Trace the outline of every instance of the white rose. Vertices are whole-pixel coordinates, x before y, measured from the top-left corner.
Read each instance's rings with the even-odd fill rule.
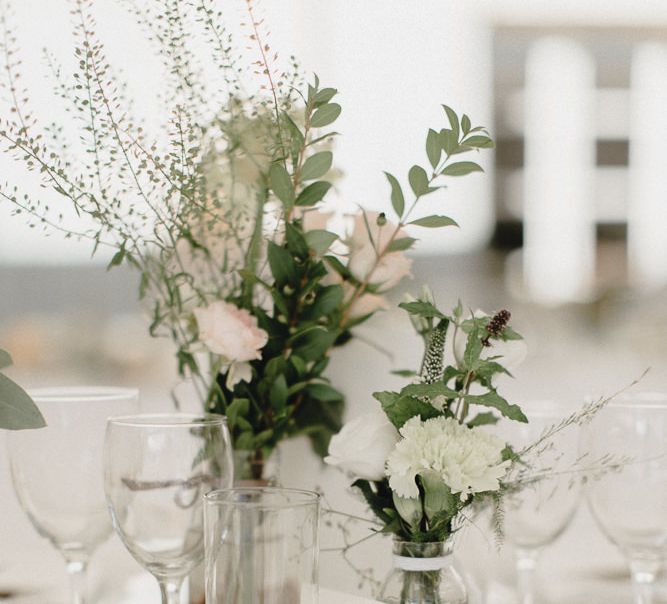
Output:
[[[459,493],[464,502],[470,494],[499,490],[499,481],[506,473],[511,461],[502,461],[502,452],[506,444],[495,436],[477,428],[469,428],[453,418],[438,417],[423,421],[417,416],[407,421],[400,430],[401,439],[390,454],[387,461],[387,474],[392,489],[399,497],[412,498],[419,497],[419,490],[415,480],[417,475],[433,472],[442,479],[454,494]]]
[[[329,447],[329,454],[324,460],[328,465],[336,466],[360,479],[378,481],[384,479],[386,460],[399,438],[398,432],[383,413],[378,411],[362,415],[344,425],[341,431],[331,439]]]
[[[266,344],[268,340],[268,333],[257,326],[257,318],[251,315],[247,310],[238,308],[232,304],[221,301],[217,301],[204,308],[198,308],[193,310],[198,326],[200,340],[210,351],[221,356],[228,363],[238,363],[257,359],[261,359],[261,350]]]
[[[348,268],[354,277],[360,281],[366,281],[371,284],[379,286],[378,291],[386,291],[394,287],[400,280],[409,275],[413,261],[400,251],[387,253],[382,255],[387,246],[396,227],[388,222],[383,226],[376,225],[378,214],[373,212],[366,213],[372,243],[363,215],[356,215],[353,232],[347,241],[350,251]],[[399,238],[406,236],[401,231],[395,236]]]

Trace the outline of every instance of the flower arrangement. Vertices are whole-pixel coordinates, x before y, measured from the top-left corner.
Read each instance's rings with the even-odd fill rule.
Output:
[[[495,346],[520,341],[521,337],[509,324],[510,313],[504,309],[492,316],[477,312],[465,319],[460,303],[448,316],[437,308],[427,289],[420,299],[404,302],[400,306],[409,312],[414,327],[424,341],[425,350],[420,369],[414,376],[414,381],[397,392],[375,392],[374,397],[381,403],[382,411],[370,413],[347,424],[331,441],[326,462],[350,473],[356,478],[354,486],[359,488],[377,519],[383,524],[382,532],[394,534],[399,540],[419,543],[444,542],[453,534],[464,509],[480,498],[497,494],[503,489],[503,481],[517,457],[509,445],[482,427],[498,422],[498,415],[520,422],[528,421],[520,407],[510,403],[497,392],[494,377],[510,373],[502,364],[503,356],[494,354]],[[445,350],[448,334],[452,340],[452,364],[445,365]]]
[[[248,66],[210,0],[186,2],[126,3],[148,34],[164,64],[169,120],[151,135],[132,114],[122,82],[107,59],[104,45],[96,33],[92,0],[72,0],[78,67],[70,76],[49,57],[57,94],[65,101],[78,127],[78,141],[69,135],[72,125],[43,126],[28,107],[28,93],[21,89],[15,34],[0,10],[0,26],[4,29],[5,88],[11,103],[9,116],[1,121],[0,138],[6,150],[41,178],[46,200],[34,198],[12,187],[0,187],[0,196],[34,226],[90,240],[94,251],[104,247],[115,250],[109,266],[129,265],[139,273],[139,297],[150,311],[150,334],[169,337],[176,345],[179,374],[192,380],[205,409],[227,415],[236,450],[250,451],[257,468],[281,439],[306,433],[319,453],[325,454],[330,437],[340,429],[344,396],[325,378],[330,351],[353,337],[352,330],[386,305],[384,295],[410,272],[411,261],[405,254],[416,242],[404,227],[438,228],[456,225],[452,217],[417,213],[423,199],[441,187],[441,180],[482,170],[476,162],[459,160],[459,155],[494,146],[486,130],[445,106],[445,126],[427,131],[426,143],[427,167],[412,165],[407,176],[410,198],[395,176],[387,173],[395,224],[384,215],[359,211],[347,232],[331,232],[321,205],[331,188],[333,124],[341,113],[334,88],[322,86],[317,78],[305,85],[295,66],[284,72],[277,67],[277,55],[269,48],[265,26],[248,0],[246,29],[256,56]],[[205,45],[216,67],[217,81],[204,77],[193,51],[195,38]],[[78,230],[62,223],[63,203],[83,219]],[[81,159],[71,155],[78,143]],[[259,91],[248,92],[259,79]]]

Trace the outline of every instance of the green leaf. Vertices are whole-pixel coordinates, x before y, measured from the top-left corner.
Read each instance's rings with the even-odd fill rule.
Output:
[[[429,128],[426,141],[426,152],[431,165],[435,170],[440,160],[442,150],[439,135],[435,130]]]
[[[334,271],[340,275],[345,279],[351,278],[351,274],[349,270],[337,257],[328,255],[323,258],[326,262]]]
[[[494,148],[495,144],[493,140],[489,137],[481,135],[474,135],[476,136],[471,136],[463,141],[464,145],[477,148]]]
[[[252,431],[244,431],[236,438],[233,444],[234,450],[250,450],[254,449],[254,437]]]
[[[417,226],[425,227],[430,228],[438,228],[448,226],[458,226],[458,223],[451,218],[446,216],[440,215],[432,215],[417,219],[408,223]]]
[[[13,430],[32,429],[44,427],[46,423],[41,413],[31,398],[20,386],[2,374],[0,374],[0,428]]]
[[[303,319],[307,321],[315,320],[332,313],[337,309],[341,307],[343,300],[343,288],[339,285],[332,285],[321,288],[316,297],[312,305],[308,307],[303,313]]]
[[[464,135],[467,135],[471,128],[471,124],[470,119],[465,113],[462,117],[461,122],[461,127]]]
[[[302,180],[311,180],[319,178],[328,172],[331,167],[333,159],[333,153],[330,151],[322,151],[311,156],[306,159],[302,167],[300,175]]]
[[[424,301],[411,301],[409,302],[403,302],[399,304],[399,307],[414,315],[426,318],[433,318],[435,317],[443,319],[447,317],[431,303]]]
[[[288,389],[285,377],[282,373],[276,378],[271,387],[269,395],[269,400],[273,409],[277,411],[280,411],[284,409],[286,405],[288,396]]]
[[[409,172],[409,182],[415,196],[419,197],[430,192],[429,181],[426,171],[421,167],[417,165],[413,165]]]
[[[316,327],[297,337],[292,344],[292,348],[296,354],[306,361],[316,361],[322,357],[333,345],[338,335],[338,331],[331,331],[321,327]]]
[[[402,395],[414,397],[427,397],[431,399],[441,396],[451,399],[459,396],[458,392],[448,387],[442,382],[436,382],[431,384],[411,384],[406,386],[402,389],[400,394]]]
[[[296,200],[295,205],[300,206],[312,206],[322,200],[331,187],[331,183],[324,181],[317,181],[312,183],[303,189]]]
[[[419,373],[415,371],[410,369],[400,369],[398,370],[393,370],[390,372],[392,375],[396,375],[400,377],[409,378],[415,377]]]
[[[314,102],[317,104],[321,104],[328,103],[338,92],[338,90],[334,88],[324,88],[317,93],[314,98]]]
[[[341,106],[335,103],[328,103],[319,107],[312,116],[311,123],[311,127],[318,128],[328,126],[336,120],[340,114],[342,109]]]
[[[467,403],[481,405],[497,409],[502,415],[512,420],[524,423],[528,423],[528,419],[518,405],[510,404],[494,390],[481,395],[466,395],[465,399]]]
[[[286,223],[286,239],[288,251],[294,256],[303,260],[309,255],[309,248],[302,232],[292,223]]]
[[[391,200],[393,208],[399,219],[403,215],[405,203],[403,193],[399,182],[392,174],[385,172],[385,174],[391,186]]]
[[[402,251],[406,250],[412,247],[417,240],[417,239],[410,237],[402,237],[404,238],[395,239],[384,249],[387,253],[391,252]]]
[[[3,369],[12,365],[12,360],[10,355],[7,351],[0,349],[0,369]]]
[[[273,242],[269,240],[267,251],[268,255],[268,259],[272,274],[276,282],[276,285],[280,288],[287,284],[295,284],[297,280],[297,273],[293,258],[289,251]]]
[[[288,206],[292,205],[294,202],[294,192],[290,176],[285,167],[280,163],[273,163],[270,169],[269,174],[270,186],[274,193],[282,202]]]
[[[446,113],[449,121],[451,130],[455,135],[457,141],[459,137],[459,124],[458,117],[456,113],[453,109],[448,106],[443,104],[442,106]]]
[[[480,335],[480,328],[476,324],[468,334],[464,356],[464,364],[467,369],[472,371],[476,371],[480,363],[480,357],[483,347]]]
[[[227,409],[226,414],[230,429],[232,430],[236,427],[238,418],[247,416],[250,402],[249,399],[241,398],[235,398],[230,404]]]
[[[394,507],[401,517],[413,530],[417,530],[421,522],[423,514],[421,500],[419,497],[413,498],[407,498],[401,497],[394,493],[393,498]]]
[[[444,514],[450,518],[454,516],[457,511],[457,506],[459,501],[458,497],[452,494],[451,490],[437,473],[433,471],[428,471],[420,474],[420,481],[424,490],[424,510],[430,522],[437,514]]]
[[[116,252],[107,266],[107,271],[116,266],[120,266],[125,258],[126,252],[125,247],[125,243],[123,243],[118,251]]]
[[[402,427],[404,423],[413,417],[418,416],[423,420],[442,415],[437,409],[428,403],[416,398],[409,396],[404,396],[394,392],[385,391],[373,393],[373,397],[380,402],[385,413],[393,425],[398,429]]]
[[[305,232],[304,236],[309,248],[314,252],[316,256],[321,256],[328,251],[333,242],[338,239],[338,235],[326,230],[317,229]]]
[[[447,155],[451,155],[455,153],[459,147],[457,134],[455,134],[452,130],[446,129],[442,129],[439,134],[440,143],[443,149]]]
[[[483,169],[477,163],[468,161],[459,162],[453,163],[445,167],[441,172],[442,175],[449,176],[463,176],[475,172],[483,172]]]
[[[312,383],[307,385],[305,389],[312,398],[324,402],[331,402],[340,401],[344,398],[343,394],[338,391],[330,385],[321,383]]]
[[[471,428],[484,425],[494,425],[499,421],[497,416],[492,412],[484,412],[480,413],[466,424]]]

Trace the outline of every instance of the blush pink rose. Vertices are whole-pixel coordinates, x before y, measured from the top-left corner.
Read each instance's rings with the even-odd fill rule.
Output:
[[[204,308],[198,308],[193,311],[198,325],[200,341],[212,352],[221,356],[228,363],[244,362],[261,358],[261,350],[266,344],[268,340],[268,333],[257,326],[257,319],[245,309],[241,309],[232,304],[222,301],[217,301]]]

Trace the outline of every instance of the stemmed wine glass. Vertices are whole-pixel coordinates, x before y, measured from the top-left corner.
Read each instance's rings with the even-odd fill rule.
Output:
[[[103,485],[103,446],[106,421],[109,416],[119,413],[132,413],[138,411],[138,391],[133,389],[90,387],[56,388],[32,390],[30,394],[44,415],[48,426],[42,429],[13,432],[8,435],[9,460],[14,488],[22,506],[36,530],[50,541],[64,555],[71,584],[71,601],[75,604],[83,604],[85,600],[85,575],[88,562],[93,552],[113,531],[107,510]]]
[[[132,556],[159,581],[163,604],[179,604],[182,582],[204,558],[203,495],[214,489],[231,487],[233,480],[233,464],[229,432],[224,417],[215,415],[168,414],[116,417],[108,421],[105,449],[105,489],[114,527]]]
[[[633,582],[635,604],[648,604],[652,602],[654,580],[662,565],[667,547],[667,395],[655,393],[640,393],[621,397],[599,412],[582,434],[581,449],[598,471],[591,471],[588,477],[586,491],[590,509],[602,531],[622,552],[628,560]]]
[[[581,487],[581,476],[574,470],[578,460],[578,434],[571,428],[558,433],[549,442],[535,450],[535,467],[531,474],[536,479],[506,497],[504,530],[507,540],[514,545],[520,604],[535,604],[535,574],[538,558],[542,550],[558,538],[565,530],[572,519],[580,501]],[[529,423],[509,422],[505,423],[503,434],[516,450],[536,442],[546,429],[559,423],[566,413],[554,403],[545,401],[524,406]]]

